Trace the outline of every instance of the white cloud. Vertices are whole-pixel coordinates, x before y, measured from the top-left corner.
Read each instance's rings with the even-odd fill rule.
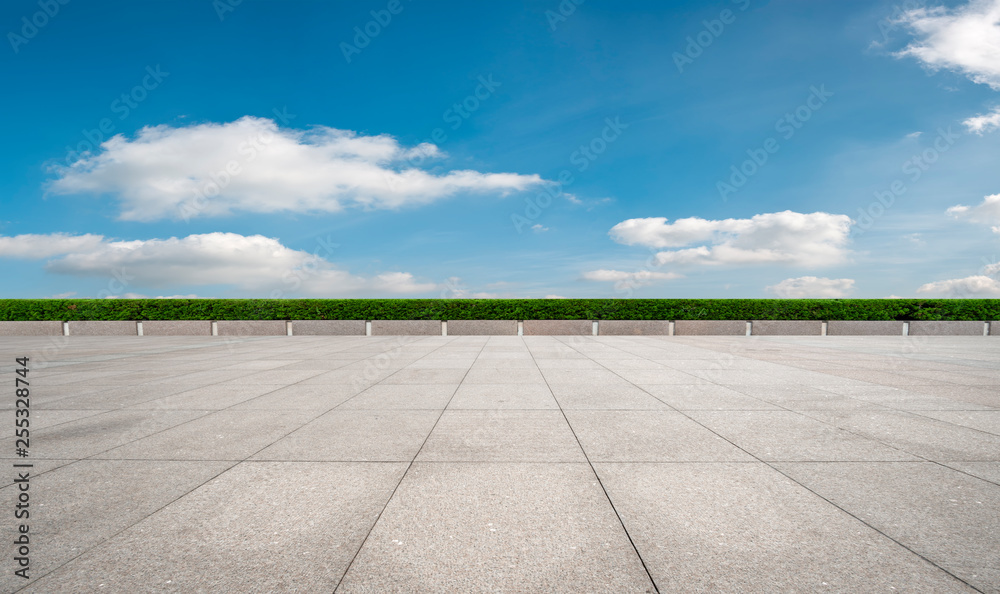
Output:
[[[626,220],[612,228],[609,234],[618,243],[656,248],[685,246],[700,243],[711,244],[680,250],[658,252],[656,257],[657,264],[700,265],[725,265],[778,264],[810,267],[831,265],[843,262],[849,254],[846,247],[852,222],[848,216],[819,212],[808,214],[785,211],[755,215],[749,219],[708,220],[695,217],[677,220],[671,224],[663,217]]]
[[[965,218],[973,222],[992,225],[992,230],[996,233],[1000,233],[1000,194],[986,196],[981,204],[972,207],[964,205],[958,205],[948,208],[946,213],[958,218]]]
[[[671,272],[658,272],[643,270],[632,272],[604,269],[584,272],[582,276],[584,280],[603,282],[627,283],[633,287],[649,285],[656,281],[674,280],[678,278],[682,278],[682,275]]]
[[[75,291],[56,294],[47,298],[54,299],[63,299],[70,298],[77,294]]]
[[[981,135],[1000,129],[1000,107],[998,107],[988,114],[971,117],[962,122],[965,125],[969,132]]]
[[[793,299],[798,298],[824,298],[837,299],[846,297],[853,289],[855,281],[851,279],[838,279],[820,278],[813,276],[805,276],[803,277],[786,279],[775,285],[766,287],[766,290],[781,298]]]
[[[966,4],[954,9],[941,7],[912,9],[904,13],[899,21],[908,27],[916,39],[896,56],[912,56],[932,70],[947,69],[962,73],[975,83],[988,85],[995,90],[1000,90],[1000,0],[971,0]]]
[[[247,236],[231,233],[210,233],[177,238],[127,241],[71,242],[69,236],[55,234],[53,244],[61,247],[49,249],[49,255],[62,254],[62,257],[48,261],[44,266],[48,272],[84,277],[115,279],[128,289],[197,285],[226,285],[263,296],[301,294],[312,296],[338,296],[427,293],[439,287],[433,283],[418,282],[409,272],[387,272],[369,277],[356,276],[336,267],[332,262],[307,252],[288,248],[275,239],[258,235]],[[42,236],[0,237],[0,245],[20,244],[25,237],[37,242]]]
[[[545,232],[549,230],[550,229],[540,224],[536,224],[531,227],[532,231],[539,232]]]
[[[563,296],[552,294],[548,295],[547,295],[543,298],[548,299],[566,299],[568,298]]]
[[[59,233],[53,234],[25,234],[12,237],[0,236],[0,258],[41,259],[76,251],[85,251],[94,249],[100,245],[104,240],[103,236],[88,234],[75,236]]]
[[[494,299],[499,297],[499,294],[488,292],[479,292],[471,291],[462,285],[461,277],[449,277],[444,284],[439,297],[443,299]],[[497,283],[502,285],[507,283]]]
[[[993,298],[1000,297],[1000,283],[997,279],[982,275],[978,275],[959,279],[951,279],[924,284],[917,289],[917,293],[928,293],[945,297],[962,298]]]
[[[355,132],[324,127],[308,130],[280,129],[272,120],[247,116],[227,124],[206,123],[176,128],[164,125],[142,128],[131,141],[120,134],[103,143],[99,153],[85,155],[69,167],[55,166],[58,177],[48,187],[55,194],[113,194],[122,202],[122,220],[148,221],[166,218],[186,219],[198,216],[219,216],[238,211],[261,213],[288,212],[336,212],[346,208],[391,209],[428,203],[460,193],[508,193],[547,183],[538,176],[458,170],[437,174],[419,168],[424,161],[443,156],[436,146],[426,143],[408,149],[389,135],[363,136]]]
[[[907,139],[918,139],[922,134],[921,130],[916,132],[913,132],[905,135],[906,140]]]

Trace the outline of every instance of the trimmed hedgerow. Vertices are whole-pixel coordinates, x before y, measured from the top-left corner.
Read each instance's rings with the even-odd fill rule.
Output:
[[[777,319],[786,320],[1000,320],[1000,299],[846,299],[842,300],[822,299],[497,299],[480,300],[466,299],[51,299],[0,299],[0,320],[21,321],[44,320],[186,320],[349,319],[428,320],[494,319],[729,320]]]

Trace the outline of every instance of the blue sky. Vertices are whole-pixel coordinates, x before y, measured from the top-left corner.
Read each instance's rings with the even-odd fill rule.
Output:
[[[0,257],[6,297],[198,296],[203,297],[1000,297],[1000,0],[953,2],[769,1],[666,2],[577,0],[476,3],[387,0],[345,3],[242,0],[150,1],[10,0],[0,8],[5,39],[0,74],[9,85],[0,98],[6,122],[0,165]]]

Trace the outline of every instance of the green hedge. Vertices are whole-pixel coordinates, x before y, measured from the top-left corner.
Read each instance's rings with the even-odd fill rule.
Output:
[[[203,319],[221,320],[264,319],[408,319],[416,320],[505,319],[730,320],[774,319],[795,320],[1000,320],[1000,299],[961,300],[933,299],[849,299],[841,300],[819,299],[784,300],[778,299],[499,299],[481,300],[459,299],[48,299],[0,299],[0,320],[180,320]]]

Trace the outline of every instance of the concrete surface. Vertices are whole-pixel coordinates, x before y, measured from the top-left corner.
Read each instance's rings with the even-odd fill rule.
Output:
[[[281,320],[221,320],[216,322],[218,335],[221,336],[278,336],[287,335],[287,325],[285,321]]]
[[[292,320],[292,329],[293,335],[303,336],[312,335],[328,335],[332,336],[345,335],[353,335],[364,336],[366,333],[366,324],[365,320]]]
[[[517,320],[449,320],[447,323],[447,331],[448,335],[517,335]]]
[[[371,332],[373,336],[395,335],[414,336],[438,336],[442,335],[442,325],[441,321],[435,320],[373,320],[371,323]]]
[[[674,334],[678,336],[685,335],[732,335],[745,336],[747,323],[742,320],[676,320],[675,325]]]
[[[68,321],[68,333],[72,336],[137,336],[137,323],[134,321]]]
[[[634,321],[626,320],[600,320],[598,327],[598,334],[610,336],[619,335],[668,335],[670,322],[665,320],[638,320]]]
[[[909,335],[913,336],[922,335],[932,335],[936,336],[949,335],[957,335],[980,336],[984,335],[984,322],[980,321],[911,321],[909,324]]]
[[[752,335],[778,335],[782,336],[795,335],[811,335],[816,336],[821,334],[822,322],[817,320],[752,320],[751,331]]]
[[[10,463],[31,463],[30,581],[13,576],[13,547],[8,545],[0,592],[320,591],[353,592],[689,592],[828,591],[999,592],[1000,577],[1000,342],[973,336],[273,336],[155,336],[0,337],[0,373],[13,390],[14,357],[30,356],[31,444],[29,457],[15,457],[13,398],[0,400],[10,432],[0,437],[0,456],[9,467],[0,484],[0,507],[13,511],[19,492]],[[16,527],[10,512],[0,524],[0,539],[13,543]]]
[[[871,336],[883,335],[888,336],[901,336],[903,333],[904,322],[900,321],[853,321],[831,320],[828,324],[827,335],[834,336],[866,335]]]
[[[170,320],[166,321],[152,320],[142,322],[143,336],[177,336],[196,335],[207,336],[211,335],[211,321],[205,320]]]
[[[0,321],[0,336],[20,336],[63,335],[62,321]]]
[[[589,320],[524,320],[522,326],[524,335],[577,335],[588,336],[593,335],[593,321]]]

